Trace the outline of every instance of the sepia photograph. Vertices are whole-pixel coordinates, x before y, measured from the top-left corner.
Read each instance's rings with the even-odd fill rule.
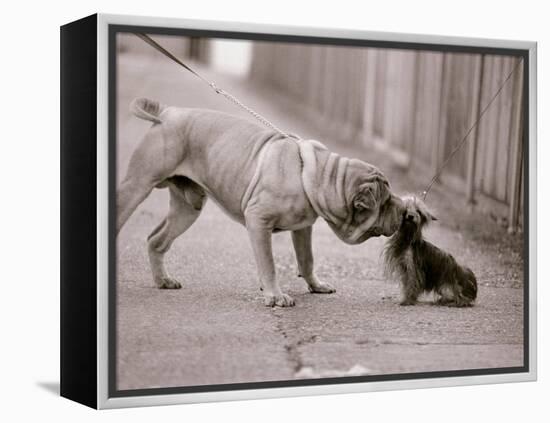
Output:
[[[271,383],[327,383],[521,372],[528,360],[527,196],[526,67],[523,54],[493,49],[321,40],[292,40],[203,36],[120,30],[114,32],[110,146],[115,162],[113,281],[112,350],[113,387],[118,392],[178,388],[267,386]]]

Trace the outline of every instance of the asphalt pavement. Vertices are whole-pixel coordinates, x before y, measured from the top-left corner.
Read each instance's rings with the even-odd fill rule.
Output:
[[[365,374],[369,375],[521,366],[523,362],[523,273],[521,235],[509,235],[497,222],[485,215],[468,215],[443,192],[430,194],[440,221],[427,231],[427,237],[473,269],[479,281],[478,300],[473,308],[454,308],[435,306],[429,296],[413,307],[399,307],[399,284],[384,277],[381,255],[385,238],[376,238],[357,246],[344,245],[320,219],[315,225],[313,237],[317,274],[337,289],[332,295],[310,294],[304,281],[298,278],[290,233],[274,234],[274,253],[279,280],[283,290],[297,300],[294,308],[269,308],[264,306],[251,250],[245,229],[226,215],[210,200],[196,223],[175,242],[166,259],[167,270],[184,285],[180,291],[155,289],[148,264],[146,237],[163,218],[168,208],[167,190],[155,190],[137,210],[120,233],[117,243],[117,381],[118,389],[129,389],[285,380]],[[145,60],[135,56],[121,55],[118,64],[117,87],[118,180],[123,176],[131,153],[150,124],[131,116],[127,107],[134,97],[146,96],[171,105],[212,108],[248,117],[245,113],[216,94],[199,80],[160,56]],[[294,105],[275,91],[232,77],[217,74],[196,64],[201,72],[285,129],[318,139],[338,153],[375,163],[386,173],[397,192],[415,191],[423,183],[395,168],[384,156],[356,143],[343,143],[324,138],[318,127],[301,118]]]

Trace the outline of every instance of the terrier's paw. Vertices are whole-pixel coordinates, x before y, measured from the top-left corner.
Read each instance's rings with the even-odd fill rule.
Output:
[[[441,297],[436,299],[435,304],[441,306],[448,306],[453,304],[454,303],[454,299],[443,297]]]
[[[180,289],[182,286],[178,281],[172,278],[168,277],[162,277],[164,278],[159,278],[155,280],[156,284],[159,289]]]
[[[284,294],[280,294],[278,295],[265,295],[264,300],[265,305],[269,307],[275,307],[273,306],[284,307],[291,307],[295,305],[294,299],[288,295]]]
[[[456,299],[449,299],[441,298],[436,301],[436,304],[440,306],[455,307],[459,308],[464,307],[471,307],[473,306],[473,302],[468,300]]]
[[[336,289],[329,284],[320,282],[314,285],[308,285],[308,288],[309,292],[313,293],[330,294],[336,292]]]
[[[400,302],[401,307],[402,306],[412,306],[416,304],[416,301],[411,299],[405,299]]]

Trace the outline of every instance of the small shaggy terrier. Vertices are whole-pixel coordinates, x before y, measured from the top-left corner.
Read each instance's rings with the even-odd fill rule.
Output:
[[[477,282],[474,274],[469,268],[458,264],[454,257],[423,239],[422,234],[423,227],[433,220],[437,220],[429,211],[424,203],[416,197],[407,197],[403,199],[405,207],[400,228],[390,239],[387,244],[384,253],[387,271],[400,278],[403,296],[401,305],[414,305],[419,295],[424,292],[433,292],[437,297],[437,304],[460,307],[471,306],[477,296]]]

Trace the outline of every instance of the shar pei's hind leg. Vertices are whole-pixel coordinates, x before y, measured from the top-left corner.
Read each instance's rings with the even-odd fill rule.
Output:
[[[308,285],[308,288],[311,293],[324,293],[328,294],[333,293],[336,291],[331,285],[320,281],[315,274],[313,267],[314,263],[312,249],[312,227],[310,226],[301,230],[292,231],[292,238],[298,264],[300,276],[304,278]]]
[[[188,229],[198,217],[205,203],[207,198],[202,188],[194,182],[187,178],[183,177],[172,177],[166,181],[170,192],[170,204],[169,211],[167,215],[148,237],[148,248],[149,258],[153,279],[158,288],[165,289],[177,289],[181,288],[181,284],[169,275],[165,268],[164,261],[164,257],[175,239]]]

